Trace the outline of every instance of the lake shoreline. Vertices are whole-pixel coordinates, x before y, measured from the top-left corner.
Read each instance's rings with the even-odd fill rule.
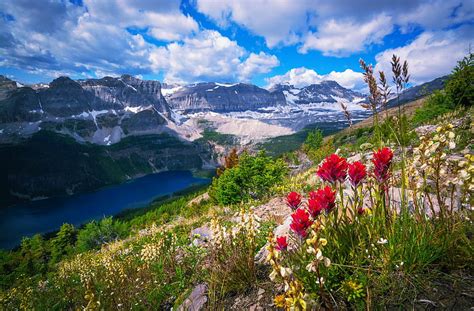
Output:
[[[80,228],[92,221],[101,219],[105,217],[112,217],[119,220],[128,218],[146,212],[151,205],[160,204],[187,194],[203,190],[209,185],[212,179],[208,177],[195,177],[196,172],[188,171],[168,171],[160,173],[151,174],[116,185],[107,186],[92,192],[58,197],[42,200],[25,202],[1,209],[0,213],[3,218],[0,222],[2,226],[0,249],[9,250],[18,248],[23,237],[30,237],[36,234],[40,234],[46,239],[53,238],[63,223],[69,223]]]

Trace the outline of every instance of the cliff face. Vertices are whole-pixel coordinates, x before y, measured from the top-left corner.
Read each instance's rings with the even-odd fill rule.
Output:
[[[283,93],[279,91],[271,92],[253,85],[241,83],[235,84],[205,83],[199,83],[199,84],[184,86],[166,97],[171,108],[187,112],[211,111],[218,112],[225,112],[255,110],[262,108],[272,106],[285,105],[286,101]]]
[[[100,111],[109,110],[117,114],[127,111],[135,111],[147,109],[152,109],[162,114],[166,117],[170,117],[171,111],[165,99],[161,93],[161,84],[157,81],[149,81],[137,79],[128,75],[117,78],[107,77],[100,79],[94,79],[75,81],[67,77],[61,77],[54,80],[46,87],[36,88],[24,87],[18,88],[15,82],[0,76],[0,122],[16,122],[37,120],[57,117],[62,118],[74,117],[92,111]]]
[[[105,77],[101,79],[95,79],[85,80],[80,82],[84,90],[88,91],[103,102],[102,106],[96,108],[107,108],[107,106],[113,107],[117,109],[128,107],[133,107],[150,106],[167,116],[170,116],[170,110],[168,105],[161,93],[161,85],[159,81],[151,81],[141,80],[128,75],[124,75],[120,78]]]
[[[364,98],[364,95],[343,87],[334,81],[322,81],[321,83],[308,85],[304,87],[298,88],[288,84],[279,84],[272,86],[271,90],[275,92],[279,91],[284,94],[288,103],[293,104],[297,104],[324,103],[335,103],[341,100],[351,102],[355,100]]]

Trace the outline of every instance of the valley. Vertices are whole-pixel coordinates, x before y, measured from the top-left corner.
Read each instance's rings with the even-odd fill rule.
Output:
[[[233,147],[253,150],[264,149],[274,156],[297,149],[304,140],[309,129],[319,128],[329,134],[348,126],[340,105],[345,104],[354,123],[367,118],[371,113],[361,106],[367,101],[364,95],[345,88],[331,80],[299,88],[286,84],[273,85],[268,90],[250,84],[240,83],[233,84],[212,82],[187,85],[166,85],[158,81],[142,80],[126,74],[119,77],[105,77],[101,79],[73,80],[67,77],[60,77],[47,84],[24,85],[0,76],[0,206],[6,206],[26,200],[85,192],[153,173],[171,170],[212,170],[221,165],[223,156]],[[444,80],[438,80],[407,90],[406,99],[415,99],[425,94],[421,90],[441,88]]]

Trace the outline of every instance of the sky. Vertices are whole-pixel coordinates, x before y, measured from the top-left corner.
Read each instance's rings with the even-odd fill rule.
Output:
[[[179,84],[210,81],[223,82],[248,82],[265,88],[277,83],[289,83],[299,87],[325,80],[335,80],[344,87],[360,90],[364,88],[359,62],[360,57],[375,66],[375,70],[390,72],[390,59],[394,52],[409,63],[412,84],[419,84],[449,73],[459,59],[467,55],[474,40],[474,0],[439,0],[429,1],[407,0],[392,1],[350,0],[167,0],[1,0],[0,5],[0,73],[23,83],[49,82],[55,78],[65,75],[78,79],[116,76],[127,73],[141,78]]]

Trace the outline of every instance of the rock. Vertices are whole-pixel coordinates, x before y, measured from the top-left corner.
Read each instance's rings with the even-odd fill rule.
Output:
[[[220,112],[255,110],[261,108],[286,104],[286,100],[284,95],[281,91],[271,92],[253,85],[244,83],[230,84],[225,84],[210,82],[206,83],[201,83],[180,87],[174,92],[167,95],[166,99],[172,108],[183,111],[187,113],[207,111]]]
[[[198,246],[206,244],[212,237],[212,232],[209,227],[205,225],[206,226],[199,227],[192,230],[191,233],[192,244],[195,246]]]
[[[207,301],[207,294],[206,296],[207,288],[207,284],[203,283],[196,286],[191,293],[185,300],[177,309],[179,311],[195,311],[202,310]]]
[[[423,125],[425,126],[420,126],[416,128],[415,127],[415,131],[418,136],[425,136],[432,133],[436,131],[437,126],[435,125]]]

